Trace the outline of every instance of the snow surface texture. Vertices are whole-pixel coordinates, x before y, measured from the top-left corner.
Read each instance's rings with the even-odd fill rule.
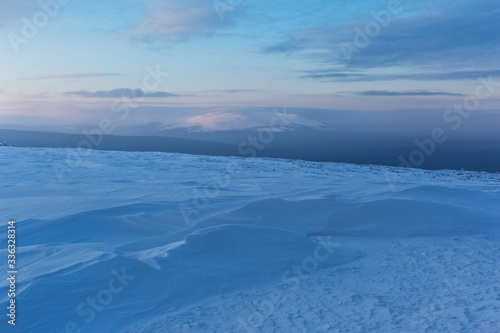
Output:
[[[65,159],[77,150],[2,147],[0,151],[0,220],[3,226],[0,271],[7,272],[6,229],[9,218],[17,218],[18,265],[17,298],[17,323],[15,330],[6,323],[7,280],[0,280],[1,332],[314,332],[500,332],[500,175],[470,172],[413,170],[383,167],[266,159],[247,159],[159,153],[133,153],[78,150],[78,155],[87,154],[81,161],[73,158],[70,168]]]

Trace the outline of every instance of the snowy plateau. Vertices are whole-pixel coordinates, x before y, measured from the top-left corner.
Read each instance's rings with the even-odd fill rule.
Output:
[[[165,153],[0,147],[0,234],[1,242],[0,271],[7,276],[7,222],[16,218],[17,264],[16,297],[16,326],[8,325],[9,279],[0,279],[1,332],[53,333],[72,332],[362,332],[500,332],[500,174],[449,170],[429,171],[378,166],[310,162],[294,160],[201,156]]]

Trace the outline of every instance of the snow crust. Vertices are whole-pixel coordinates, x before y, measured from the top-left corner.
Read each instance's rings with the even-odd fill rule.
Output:
[[[19,332],[65,332],[71,327],[82,332],[500,332],[500,175],[472,172],[412,170],[386,167],[269,159],[248,159],[160,153],[142,153],[2,147],[0,151],[0,221],[4,221],[5,230],[0,233],[2,244],[6,244],[6,221],[17,218],[18,256],[18,319],[15,330]],[[8,280],[0,280],[0,304],[4,310],[7,303]],[[5,245],[1,252],[0,271],[7,272],[7,253]],[[86,157],[78,163],[66,163],[70,152]],[[0,331],[7,332],[12,329],[5,318],[0,322]]]

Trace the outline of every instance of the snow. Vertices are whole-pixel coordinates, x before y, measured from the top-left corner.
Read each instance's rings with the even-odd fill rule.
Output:
[[[159,153],[142,153],[0,147],[0,222],[16,217],[18,247],[17,324],[13,329],[4,317],[0,323],[1,332],[307,332],[500,332],[500,175],[474,172],[412,170],[386,167],[269,159],[250,159]],[[8,281],[0,281],[0,308],[6,308]],[[0,272],[7,272],[6,245],[1,250]],[[69,153],[84,156],[81,161],[66,164]],[[54,164],[67,166],[63,171],[53,168]],[[6,243],[6,232],[1,232],[2,245]]]

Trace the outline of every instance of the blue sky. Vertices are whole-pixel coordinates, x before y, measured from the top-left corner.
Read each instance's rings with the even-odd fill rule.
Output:
[[[17,1],[0,0],[0,47],[2,58],[0,65],[0,114],[7,116],[73,117],[83,119],[85,110],[105,108],[120,95],[143,92],[145,97],[137,103],[150,107],[207,106],[275,106],[379,110],[417,108],[443,108],[474,93],[479,77],[500,81],[499,53],[500,49],[500,5],[494,0],[385,1],[361,0],[346,1],[222,0],[105,0],[71,1],[65,0]],[[170,73],[152,92],[141,85],[148,73],[147,67]],[[482,102],[481,108],[498,107],[500,84],[490,98]],[[26,28],[27,24],[38,24],[36,33]]]

